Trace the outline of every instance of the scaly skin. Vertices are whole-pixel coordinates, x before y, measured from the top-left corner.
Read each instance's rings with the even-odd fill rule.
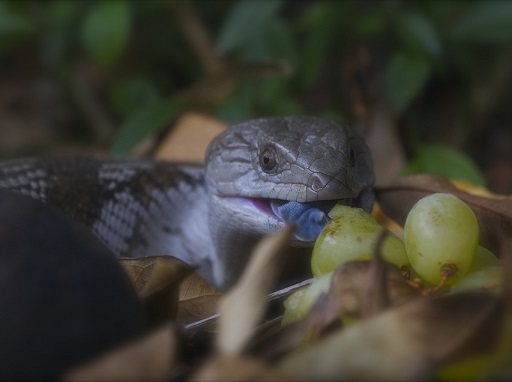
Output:
[[[196,165],[147,160],[117,159],[90,157],[70,158],[25,158],[0,163],[0,188],[22,193],[57,206],[70,216],[86,225],[118,256],[139,257],[154,255],[171,255],[198,267],[199,274],[223,291],[234,283],[244,267],[251,249],[262,236],[275,231],[286,224],[269,208],[270,201],[277,199],[301,202],[312,202],[341,199],[369,210],[373,201],[370,188],[374,181],[370,152],[362,139],[350,129],[327,119],[311,117],[290,117],[286,118],[265,118],[249,121],[233,126],[214,140],[207,150],[205,167]],[[261,164],[269,159],[263,159],[262,153],[271,153],[271,164]],[[296,240],[291,244],[311,246],[312,242],[300,242]]]

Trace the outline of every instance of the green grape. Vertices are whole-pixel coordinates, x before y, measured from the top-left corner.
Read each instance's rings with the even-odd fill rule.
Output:
[[[486,248],[479,245],[476,252],[475,257],[469,270],[469,272],[483,268],[487,266],[501,266],[501,261],[491,251]]]
[[[416,203],[409,213],[404,228],[405,248],[411,264],[416,273],[425,280],[433,284],[438,284],[442,281],[449,284],[466,274],[471,266],[478,246],[479,234],[479,226],[475,215],[469,206],[454,195],[441,193],[436,193],[423,198]]]
[[[494,291],[499,292],[503,284],[503,267],[499,265],[490,265],[476,270],[470,271],[463,277],[455,282],[451,285],[450,292],[473,291]]]
[[[331,273],[316,277],[312,283],[307,287],[299,290],[288,297],[284,302],[285,311],[282,320],[282,324],[286,324],[300,320],[308,311],[321,294],[328,292],[333,274],[333,271]]]
[[[316,276],[331,272],[343,263],[359,260],[368,260],[372,259],[375,243],[379,233],[383,228],[375,220],[372,215],[359,208],[354,208],[342,205],[336,205],[329,214],[332,218],[320,233],[314,246],[311,262],[312,273]],[[403,242],[391,233],[385,238],[382,248],[382,256],[385,261],[395,265],[400,269],[409,270],[409,263]]]
[[[499,259],[490,251],[482,246],[478,246],[476,254],[472,264],[466,275],[452,285],[450,289],[451,292],[470,291],[474,291],[478,290],[485,291],[500,291],[503,284],[503,268]]]

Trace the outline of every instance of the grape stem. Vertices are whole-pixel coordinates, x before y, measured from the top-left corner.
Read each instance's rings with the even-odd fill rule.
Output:
[[[421,290],[422,295],[430,295],[435,294],[440,291],[453,276],[457,273],[458,269],[455,264],[444,264],[441,268],[441,278],[439,282],[436,287],[430,288],[425,288],[421,279],[417,278],[413,279],[414,280],[409,281],[409,284],[414,287]]]

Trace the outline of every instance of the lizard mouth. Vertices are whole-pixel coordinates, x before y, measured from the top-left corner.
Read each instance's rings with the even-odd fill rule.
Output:
[[[369,212],[373,203],[373,194],[370,189],[365,189],[354,198],[349,198],[317,201],[313,202],[300,202],[276,199],[254,198],[249,198],[253,205],[261,212],[272,217],[281,223],[288,224],[295,224],[296,228],[294,234],[296,241],[301,242],[313,242],[331,218],[328,215],[329,211],[338,203],[349,206],[362,208]]]

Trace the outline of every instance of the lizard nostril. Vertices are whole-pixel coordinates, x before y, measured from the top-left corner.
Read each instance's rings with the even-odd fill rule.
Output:
[[[310,182],[310,186],[313,191],[317,192],[321,190],[324,186],[322,181],[319,175],[312,175],[311,181]]]

